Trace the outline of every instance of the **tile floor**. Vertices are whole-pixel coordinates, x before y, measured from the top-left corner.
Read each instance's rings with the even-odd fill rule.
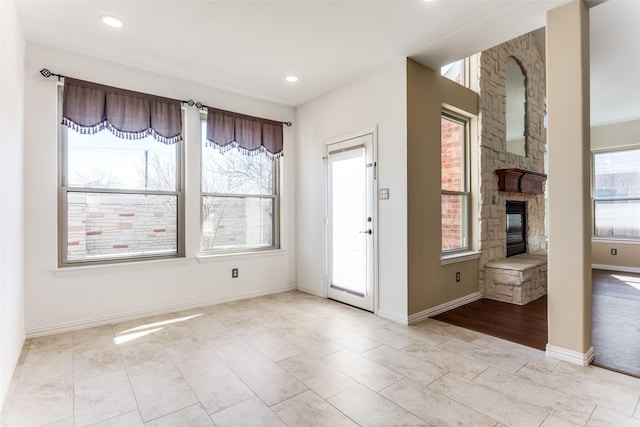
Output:
[[[312,426],[440,426],[459,425],[482,426],[640,426],[640,379],[593,367],[584,368],[546,358],[543,352],[430,319],[408,328],[344,305],[294,291],[134,321],[27,340],[1,417],[3,426]]]

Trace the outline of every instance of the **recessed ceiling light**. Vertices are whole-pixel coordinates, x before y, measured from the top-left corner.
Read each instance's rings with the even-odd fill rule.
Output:
[[[296,82],[300,79],[296,76],[294,75],[290,75],[285,78],[285,80],[288,82]]]
[[[111,27],[117,28],[121,28],[124,24],[122,20],[113,16],[108,15],[104,15],[100,17],[103,23]]]

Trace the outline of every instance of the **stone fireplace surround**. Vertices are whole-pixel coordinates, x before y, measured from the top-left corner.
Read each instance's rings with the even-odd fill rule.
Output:
[[[478,80],[480,111],[479,118],[479,166],[480,170],[479,197],[479,250],[481,254],[479,261],[480,293],[485,297],[504,300],[509,298],[495,297],[495,292],[489,292],[489,285],[495,290],[495,266],[504,266],[506,255],[506,200],[527,201],[527,254],[510,257],[511,263],[520,264],[521,270],[506,269],[498,275],[498,280],[515,282],[516,275],[523,284],[532,273],[531,268],[544,275],[544,280],[533,281],[543,287],[546,294],[546,256],[536,258],[535,267],[530,268],[531,260],[517,263],[514,259],[546,251],[545,218],[545,203],[544,194],[532,194],[517,192],[512,188],[505,188],[500,192],[497,170],[511,169],[527,171],[533,174],[543,174],[546,136],[543,123],[545,108],[545,70],[543,61],[532,34],[526,34],[479,54]],[[527,130],[527,157],[506,152],[506,61],[509,56],[515,57],[522,66],[526,79],[527,106],[526,110]],[[530,294],[540,296],[541,288],[535,284],[536,291]],[[485,284],[492,274],[494,279],[492,284]],[[510,292],[500,286],[501,291]],[[519,293],[513,289],[512,295]],[[513,278],[501,280],[509,276]],[[528,296],[530,291],[524,291]]]

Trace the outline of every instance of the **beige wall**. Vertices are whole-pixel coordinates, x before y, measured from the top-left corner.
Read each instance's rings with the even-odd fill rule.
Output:
[[[589,20],[588,9],[582,0],[574,0],[568,4],[547,13],[547,83],[549,179],[548,183],[549,201],[548,304],[549,336],[548,353],[555,357],[569,359],[577,363],[589,363],[592,356],[591,318],[591,228],[590,186],[589,81]]]
[[[631,270],[640,270],[640,242],[634,242],[594,239],[592,242],[592,263],[594,267]],[[635,120],[605,125],[597,126],[591,128],[591,150],[613,149],[632,147],[640,147],[640,120]],[[611,255],[611,248],[617,249],[617,255]]]
[[[407,65],[407,184],[408,252],[408,294],[409,316],[473,293],[478,291],[478,261],[474,260],[441,266],[441,227],[440,160],[440,114],[443,107],[471,116],[477,116],[478,102],[476,93],[440,76],[439,72],[427,68],[409,59]],[[461,282],[455,283],[456,272],[461,272]],[[474,235],[470,240],[477,241]],[[478,210],[472,207],[472,211]]]

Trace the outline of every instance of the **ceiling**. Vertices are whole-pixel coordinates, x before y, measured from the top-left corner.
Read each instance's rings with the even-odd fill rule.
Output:
[[[429,67],[435,68],[544,26],[546,11],[565,3],[569,0],[398,0],[376,1],[349,0],[245,1],[177,1],[17,0],[19,14],[29,41],[223,89],[291,106],[299,106],[376,68],[395,59],[408,56]],[[592,68],[593,122],[611,122],[618,103],[628,108],[624,117],[640,118],[640,96],[630,97],[628,87],[618,97],[611,86],[625,78],[635,79],[637,87],[640,68],[638,50],[631,42],[640,40],[639,26],[632,23],[640,17],[640,0],[612,0],[591,9],[594,64]],[[126,23],[122,29],[107,28],[98,18],[105,14],[115,15]],[[287,83],[284,78],[291,73],[300,77],[297,83]],[[625,54],[623,59],[617,57],[619,47]],[[628,67],[633,56],[634,67]],[[64,74],[67,70],[51,70]]]

